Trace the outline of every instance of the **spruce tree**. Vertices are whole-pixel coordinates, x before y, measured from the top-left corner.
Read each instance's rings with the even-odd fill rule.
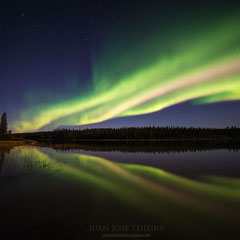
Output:
[[[8,129],[7,122],[7,114],[4,112],[2,115],[1,119],[0,128],[0,135],[3,136],[7,134],[7,127]]]

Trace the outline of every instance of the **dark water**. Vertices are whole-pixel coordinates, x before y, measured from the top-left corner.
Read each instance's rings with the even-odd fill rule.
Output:
[[[168,239],[211,239],[215,238],[236,239],[239,233],[240,211],[240,153],[236,144],[232,143],[222,144],[221,142],[181,143],[176,142],[174,146],[167,143],[127,143],[52,144],[37,146],[0,147],[0,184],[1,224],[0,239]]]

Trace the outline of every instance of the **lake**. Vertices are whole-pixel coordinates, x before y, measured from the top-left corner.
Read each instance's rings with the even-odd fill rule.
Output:
[[[177,142],[132,142],[128,143],[108,142],[69,144],[62,144],[42,143],[37,146],[0,146],[0,184],[1,224],[0,239],[143,239],[211,239],[216,238],[233,239],[239,234],[240,208],[240,153],[238,144],[207,141],[193,142]]]

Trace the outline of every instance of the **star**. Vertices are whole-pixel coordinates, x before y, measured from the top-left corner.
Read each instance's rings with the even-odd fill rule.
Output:
[[[20,15],[23,17],[24,17],[25,13],[24,15],[23,11]]]

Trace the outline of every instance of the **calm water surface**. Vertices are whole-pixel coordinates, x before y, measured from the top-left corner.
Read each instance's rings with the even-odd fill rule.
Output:
[[[240,209],[240,153],[236,148],[230,149],[219,148],[201,149],[180,149],[158,148],[122,146],[112,147],[71,145],[64,145],[34,146],[0,147],[0,182],[1,224],[0,239],[129,239],[210,239],[214,238],[235,239],[239,233]]]

